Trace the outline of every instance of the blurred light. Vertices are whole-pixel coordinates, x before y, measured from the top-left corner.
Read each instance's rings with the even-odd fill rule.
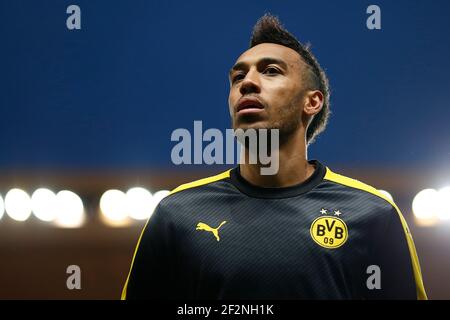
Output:
[[[392,195],[388,192],[384,190],[380,190],[382,189],[378,190],[379,192],[383,194],[391,200],[393,201],[393,199]]]
[[[55,219],[57,214],[57,203],[56,194],[50,190],[45,188],[41,188],[36,190],[35,190],[31,198],[33,214],[39,219],[43,221],[51,221]]]
[[[164,190],[162,190],[155,193],[152,198],[150,212],[151,212],[148,218],[152,217],[151,216],[154,212],[159,203],[163,198],[169,194],[170,194],[170,191]]]
[[[25,221],[30,216],[31,212],[31,200],[28,194],[24,191],[20,189],[15,188],[12,189],[6,194],[4,204],[7,214],[13,219],[19,221]]]
[[[166,190],[159,190],[161,191],[158,191],[153,195],[155,199],[156,198],[158,203],[165,197],[170,194],[170,191]]]
[[[156,208],[160,201],[165,197],[170,194],[170,191],[166,190],[162,190],[157,192],[153,195],[152,210],[151,210],[153,214],[153,212]]]
[[[116,226],[120,226],[125,222],[128,217],[127,212],[126,201],[126,197],[125,193],[119,190],[112,189],[105,192],[102,196],[100,200],[100,207],[102,215],[102,220],[108,224]]]
[[[4,213],[4,204],[2,196],[0,194],[0,219],[1,219]]]
[[[85,219],[83,203],[79,196],[73,192],[68,190],[64,190],[57,193],[56,197],[57,215],[55,222],[57,226],[68,228],[74,228],[79,227],[83,224]]]
[[[436,218],[438,216],[439,208],[439,194],[436,190],[432,189],[426,189],[419,192],[415,197],[412,204],[413,212],[416,218],[423,220],[432,219]]]
[[[143,220],[149,218],[153,212],[154,207],[153,204],[154,200],[152,195],[147,189],[139,187],[135,187],[128,190],[126,194],[126,198],[127,210],[129,216],[134,219],[139,220]]]
[[[439,206],[438,217],[442,220],[449,220],[450,218],[450,187],[446,187],[441,189],[438,191],[440,201],[439,202]]]

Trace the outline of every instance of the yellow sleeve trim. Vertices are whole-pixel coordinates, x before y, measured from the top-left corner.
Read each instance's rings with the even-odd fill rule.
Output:
[[[148,219],[143,229],[142,230],[140,235],[136,246],[134,252],[129,272],[124,286],[122,292],[121,296],[121,300],[126,300],[127,289],[130,276],[134,263],[137,252],[139,246],[144,232],[150,219]]]
[[[188,183],[181,185],[170,192],[169,196],[170,195],[183,190],[196,187],[224,179],[229,177],[231,169],[229,170],[214,176],[205,178]],[[124,286],[122,292],[121,296],[121,300],[126,300],[127,288],[131,271],[133,267],[135,258],[145,229],[146,229],[149,219],[148,219],[141,233],[136,246],[133,256],[130,269]]]
[[[419,262],[416,250],[413,239],[406,222],[400,210],[397,206],[392,200],[372,186],[366,184],[354,179],[347,177],[341,175],[333,172],[327,167],[326,172],[324,179],[338,183],[344,185],[365,191],[373,194],[382,198],[391,204],[396,210],[398,214],[405,233],[410,254],[412,263],[413,270],[416,286],[417,298],[420,300],[427,300],[427,297],[424,286]]]
[[[230,177],[230,173],[231,169],[229,170],[214,176],[205,178],[181,185],[173,190],[172,190],[170,194],[171,194],[184,190],[196,187],[210,183]]]

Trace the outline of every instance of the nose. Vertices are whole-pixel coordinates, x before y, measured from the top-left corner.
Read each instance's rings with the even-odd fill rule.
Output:
[[[252,93],[260,93],[260,85],[258,76],[258,72],[254,70],[250,70],[246,75],[244,79],[242,80],[240,88],[240,92],[242,96]]]

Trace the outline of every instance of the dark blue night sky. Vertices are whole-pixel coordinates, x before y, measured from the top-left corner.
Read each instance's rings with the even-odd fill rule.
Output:
[[[170,152],[175,143],[170,141],[171,132],[177,128],[193,129],[193,120],[202,120],[204,128],[217,128],[224,130],[230,126],[227,102],[228,86],[227,72],[235,60],[247,47],[252,26],[261,15],[268,11],[279,16],[286,27],[302,41],[311,42],[313,51],[328,74],[332,90],[332,116],[327,130],[310,148],[308,157],[319,159],[328,164],[387,166],[446,166],[450,161],[450,18],[450,1],[260,1],[57,1],[0,1],[0,170],[52,168],[64,169],[87,168],[144,168],[171,166]],[[70,31],[66,28],[66,9],[71,3],[81,6],[82,30]],[[366,9],[372,3],[381,7],[382,30],[369,31],[366,27]]]

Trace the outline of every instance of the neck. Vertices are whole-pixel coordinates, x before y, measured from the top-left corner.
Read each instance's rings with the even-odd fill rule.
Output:
[[[285,141],[280,144],[278,152],[274,155],[279,157],[279,168],[277,173],[273,175],[261,175],[261,168],[265,166],[258,163],[256,164],[249,164],[247,160],[242,164],[240,164],[240,170],[241,176],[251,184],[262,187],[287,187],[302,183],[312,175],[315,169],[313,165],[309,164],[307,160],[307,154],[305,134],[304,130],[300,129]],[[245,148],[245,159],[248,159],[248,150]]]

